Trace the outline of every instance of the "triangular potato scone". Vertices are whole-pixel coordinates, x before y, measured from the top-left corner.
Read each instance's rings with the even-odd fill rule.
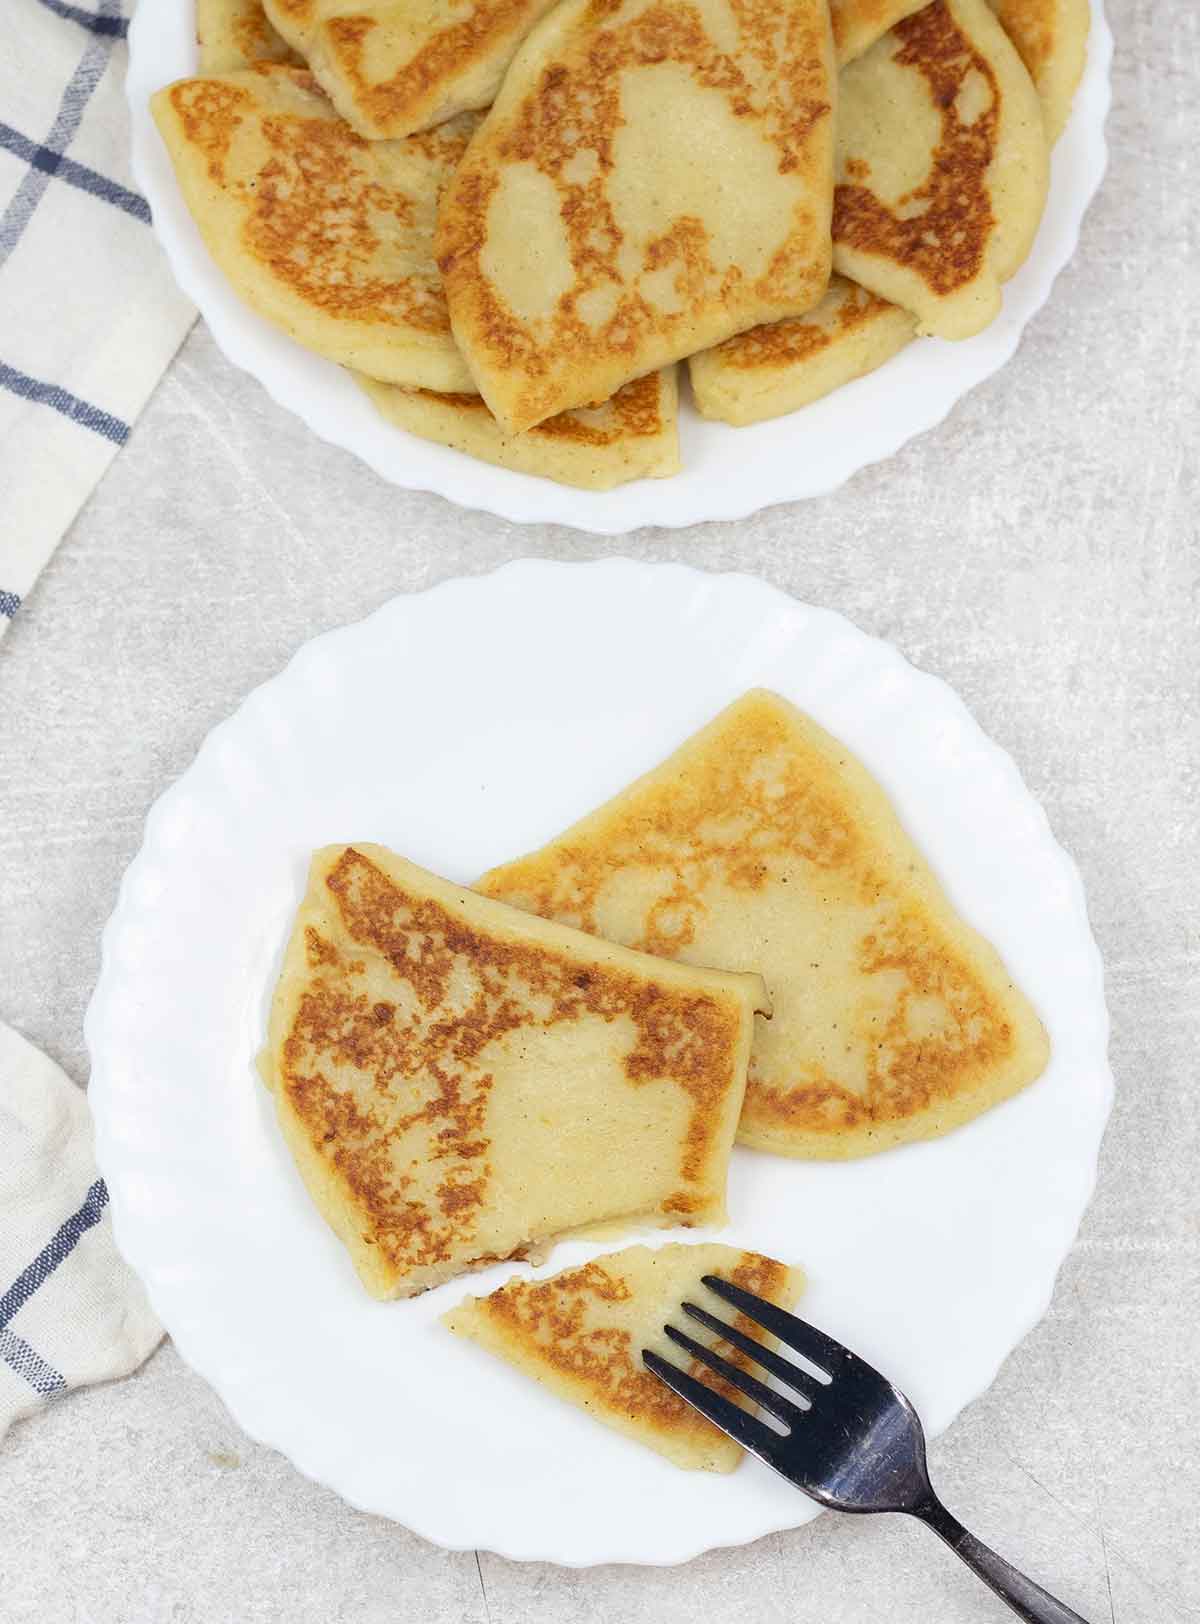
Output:
[[[635,1246],[539,1281],[514,1280],[482,1300],[469,1297],[443,1318],[448,1328],[509,1362],[562,1399],[578,1405],[598,1421],[659,1452],[681,1468],[731,1472],[742,1459],[741,1447],[706,1420],[642,1365],[641,1351],[648,1347],[750,1409],[749,1401],[665,1336],[663,1326],[670,1321],[744,1370],[754,1368],[747,1356],[679,1311],[686,1298],[771,1349],[778,1341],[703,1286],[702,1276],[715,1274],[789,1310],[804,1288],[802,1273],[761,1255],[718,1244],[690,1246],[674,1244],[655,1250]]]
[[[936,0],[898,25],[841,72],[839,79],[837,179],[833,220],[834,262],[837,271],[917,316],[919,333],[960,340],[982,330],[1000,310],[1000,285],[1020,267],[1033,244],[1048,187],[1048,149],[1040,103],[1026,69],[985,0]]]
[[[616,1220],[689,1225],[723,1221],[727,1164],[744,1092],[755,1010],[766,1008],[761,978],[667,964],[530,916],[442,881],[378,846],[331,846],[316,853],[272,1005],[266,1067],[282,1131],[314,1202],[343,1241],[366,1288],[380,1298],[408,1296],[495,1259],[522,1256],[574,1228]]]
[[[821,298],[829,277],[834,81],[830,30],[825,0],[766,0],[750,8],[734,0],[693,0],[679,7],[660,0],[565,0],[536,27],[517,55],[493,106],[441,201],[436,243],[454,335],[489,407],[506,431],[517,433],[562,411],[608,399],[626,382],[758,323],[804,312]]]
[[[1056,142],[1067,124],[1074,95],[1085,67],[1091,18],[1090,0],[988,0],[1024,62],[1041,99],[1049,143]]]
[[[842,277],[834,276],[823,300],[809,313],[783,322],[756,327],[688,359],[694,402],[703,416],[740,426],[787,414],[878,368],[914,338],[915,317]]]
[[[490,106],[519,43],[556,0],[364,0],[266,0],[267,10],[278,31],[301,52],[342,116],[368,139],[394,139],[434,126],[464,111]]]
[[[550,418],[517,436],[504,433],[478,394],[439,394],[428,391],[408,391],[360,377],[360,382],[383,417],[411,433],[499,466],[581,488],[603,490],[643,477],[663,478],[679,471],[678,386],[674,367],[632,381],[599,407],[576,409]]]
[[[809,1158],[851,1158],[944,1133],[1021,1089],[1042,1073],[1048,1057],[1047,1035],[993,948],[957,915],[881,789],[849,751],[788,702],[766,691],[753,691],[731,706],[658,767],[538,852],[489,873],[477,885],[483,893],[674,960],[761,971],[773,1004],[772,1019],[758,1024],[739,1139],[758,1148]]]
[[[241,70],[259,61],[271,61],[303,66],[303,60],[274,29],[266,17],[261,0],[196,0],[196,31],[201,75],[208,75]]]
[[[432,389],[474,391],[473,381],[453,342],[432,246],[437,197],[464,152],[478,119],[472,114],[405,141],[369,143],[344,124],[307,70],[262,63],[244,71],[177,81],[152,97],[151,109],[175,168],[183,196],[213,258],[244,302],[310,350],[385,381]]]

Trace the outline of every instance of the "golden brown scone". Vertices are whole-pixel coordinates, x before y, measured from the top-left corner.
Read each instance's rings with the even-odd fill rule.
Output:
[[[241,70],[258,61],[274,61],[303,67],[303,60],[274,29],[266,17],[261,0],[196,0],[196,27],[200,72],[205,75]]]
[[[759,1254],[721,1245],[633,1247],[539,1281],[514,1280],[482,1300],[469,1297],[443,1318],[448,1328],[509,1362],[563,1400],[578,1405],[598,1421],[651,1448],[682,1468],[729,1472],[741,1462],[741,1447],[706,1420],[642,1365],[641,1350],[648,1347],[750,1410],[753,1405],[696,1359],[690,1360],[663,1332],[669,1320],[743,1370],[751,1367],[746,1355],[679,1312],[685,1298],[703,1307],[770,1349],[778,1341],[706,1289],[701,1277],[714,1274],[790,1310],[804,1288],[801,1272]]]
[[[979,332],[1000,311],[1000,285],[1018,269],[1033,245],[1048,187],[1048,150],[1040,104],[1026,69],[985,0],[936,0],[899,24],[840,74],[837,181],[833,225],[835,268],[845,276],[916,315],[919,333],[958,339]]]
[[[1067,124],[1074,95],[1084,71],[1091,18],[1090,0],[990,0],[990,4],[1010,37],[1031,76],[1042,103],[1048,138],[1052,145],[1059,138]]]
[[[729,0],[694,0],[683,8],[655,0],[565,0],[537,26],[518,53],[491,111],[441,200],[436,244],[454,335],[488,405],[506,432],[518,433],[564,410],[608,398],[625,383],[763,320],[803,313],[823,296],[829,275],[834,81],[831,37],[825,0],[767,0],[751,9]]]
[[[632,381],[599,407],[577,409],[557,415],[517,436],[503,432],[479,395],[404,390],[359,376],[359,381],[380,413],[390,422],[414,434],[502,467],[586,489],[603,490],[643,477],[661,478],[679,472],[678,388],[674,367]]]
[[[914,316],[835,274],[825,298],[806,315],[752,329],[688,360],[694,400],[703,416],[740,426],[791,413],[879,367],[913,339],[916,325]]]
[[[150,104],[184,197],[214,260],[243,301],[308,349],[385,381],[443,390],[473,391],[472,378],[453,342],[432,243],[437,196],[457,164],[478,121],[472,114],[406,141],[368,143],[343,122],[306,70],[261,62],[245,71],[181,80],[156,93]]]
[[[432,127],[460,113],[489,107],[519,44],[554,0],[379,0],[265,0],[274,27],[301,53],[344,119],[369,139],[394,139]]]
[[[380,846],[327,847],[315,854],[271,1009],[267,1067],[284,1136],[315,1203],[346,1246],[365,1287],[378,1298],[409,1296],[486,1262],[524,1255],[572,1229],[616,1220],[691,1225],[723,1221],[727,1163],[744,1092],[755,1010],[766,1007],[761,978],[669,964],[509,908],[432,876]]]
[[[845,747],[781,697],[756,689],[729,707],[662,764],[539,851],[488,873],[477,887],[487,895],[674,960],[762,971],[773,1006],[772,1018],[758,1023],[739,1138],[757,1148],[808,1158],[841,1159],[944,1133],[1024,1088],[1044,1071],[1049,1051],[1046,1033],[993,947],[957,914],[879,785]]]

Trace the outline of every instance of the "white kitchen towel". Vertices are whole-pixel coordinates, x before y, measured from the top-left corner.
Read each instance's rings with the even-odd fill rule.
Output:
[[[93,1159],[91,1120],[85,1097],[56,1064],[12,1029],[0,1023],[0,1438],[15,1420],[75,1387],[128,1374],[147,1357],[163,1336],[138,1280],[117,1253],[111,1231],[107,1190]]]
[[[3,0],[0,34],[0,637],[69,525],[113,458],[196,315],[177,288],[150,226],[150,212],[128,174],[129,125],[124,96],[127,23],[122,0]]]

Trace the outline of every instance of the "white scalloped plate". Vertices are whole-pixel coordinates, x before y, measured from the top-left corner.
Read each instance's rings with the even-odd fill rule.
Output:
[[[948,688],[830,611],[806,607],[753,578],[614,560],[578,566],[527,561],[391,602],[363,622],[316,638],[209,736],[193,764],[154,807],[105,934],[102,974],[87,1017],[99,1160],[112,1194],[117,1238],[185,1358],[216,1388],[242,1426],[358,1506],[395,1518],[440,1544],[574,1564],[618,1561],[668,1563],[805,1521],[815,1508],[753,1460],[729,1478],[683,1473],[591,1421],[440,1328],[436,1318],[466,1290],[492,1289],[517,1268],[503,1265],[405,1304],[370,1301],[298,1181],[253,1068],[276,966],[313,846],[337,840],[379,840],[459,882],[543,840],[648,767],[746,687],[763,683],[789,696],[850,745],[879,777],[965,915],[997,944],[1051,1030],[1055,1055],[1046,1076],[1018,1098],[944,1139],[845,1165],[801,1164],[739,1149],[731,1172],[729,1240],[803,1263],[811,1278],[804,1311],[894,1376],[912,1394],[933,1434],[991,1382],[1000,1362],[1040,1317],[1089,1196],[1111,1093],[1101,969],[1078,876],[1013,767]],[[600,1254],[602,1245],[561,1246],[551,1269]]]
[[[862,468],[892,455],[913,436],[937,425],[965,393],[1005,364],[1075,250],[1082,220],[1108,162],[1104,134],[1112,43],[1100,0],[1094,0],[1088,62],[1068,127],[1055,149],[1047,209],[1030,259],[1005,289],[1003,313],[982,335],[958,344],[929,339],[910,346],[875,373],[788,417],[740,429],[704,421],[686,400],[681,407],[682,474],[667,480],[642,480],[606,493],[580,491],[486,464],[414,437],[384,422],[343,369],[304,350],[242,304],[212,261],[188,212],[147,107],[152,91],[197,69],[192,0],[148,0],[137,8],[131,29],[128,78],[134,174],[153,211],[155,227],[181,287],[199,308],[223,352],[321,437],[357,455],[384,478],[402,487],[435,492],[456,503],[518,522],[554,522],[601,534],[622,534],[643,526],[681,527],[704,521],[739,519],[770,505],[828,493]]]

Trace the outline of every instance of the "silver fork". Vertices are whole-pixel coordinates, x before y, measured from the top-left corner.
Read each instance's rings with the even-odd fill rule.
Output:
[[[642,1350],[645,1366],[724,1432],[825,1507],[852,1513],[891,1512],[912,1515],[929,1526],[1026,1624],[1087,1624],[1078,1613],[1061,1603],[967,1531],[940,1503],[928,1479],[924,1430],[912,1404],[892,1383],[831,1337],[767,1301],[710,1274],[702,1284],[799,1354],[819,1375],[810,1374],[696,1304],[683,1302],[684,1313],[741,1351],[807,1402],[804,1408],[669,1323],[664,1330],[673,1342],[752,1400],[787,1430],[780,1432],[653,1351]]]

